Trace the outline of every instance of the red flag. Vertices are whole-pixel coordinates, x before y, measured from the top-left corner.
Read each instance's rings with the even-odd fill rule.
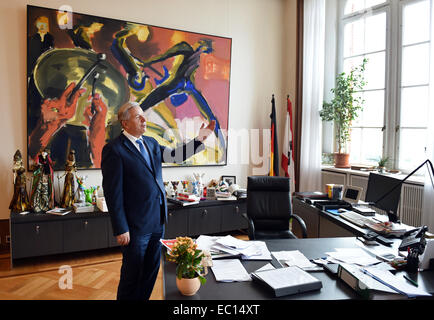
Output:
[[[272,101],[272,113],[270,114],[271,122],[271,144],[270,163],[270,167],[269,176],[279,176],[278,153],[277,128],[276,122],[276,118],[275,103],[274,95],[273,93],[271,103]]]
[[[285,173],[285,177],[290,177],[291,181],[291,192],[295,192],[295,186],[294,163],[294,154],[293,156],[294,148],[293,130],[292,119],[292,104],[290,100],[288,94],[287,99],[287,111],[285,128],[284,135],[281,165]]]

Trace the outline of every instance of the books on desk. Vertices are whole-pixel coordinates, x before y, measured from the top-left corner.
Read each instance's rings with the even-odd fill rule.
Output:
[[[168,197],[167,199],[169,202],[177,204],[183,206],[187,206],[197,204],[200,202],[200,199],[189,199],[180,197],[174,198]]]
[[[73,209],[75,213],[83,213],[94,212],[94,207],[92,204],[85,202],[81,203],[74,203],[73,205]]]
[[[265,285],[274,292],[275,297],[278,297],[311,291],[322,289],[322,282],[307,272],[296,266],[291,266],[289,267],[260,271],[256,271],[251,274],[253,280],[256,280]]]
[[[71,212],[72,211],[71,209],[63,208],[57,208],[57,207],[51,210],[46,211],[46,213],[56,215],[65,215]]]

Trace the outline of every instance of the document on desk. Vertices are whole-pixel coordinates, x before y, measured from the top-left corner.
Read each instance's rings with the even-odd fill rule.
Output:
[[[283,262],[288,266],[297,266],[302,269],[307,270],[311,268],[317,267],[317,265],[312,263],[298,250],[294,250],[292,251],[284,251],[272,252],[272,254],[279,262]]]
[[[276,297],[277,297],[315,290],[322,288],[322,282],[297,266],[292,266],[290,267],[281,268],[270,270],[253,272],[251,277],[255,280],[258,280],[265,284],[272,289]]]
[[[378,268],[372,267],[362,268],[363,272],[390,288],[401,294],[403,294],[411,298],[419,296],[432,296],[428,292],[407,282],[402,276],[392,274],[391,272],[383,270]]]
[[[250,276],[244,267],[238,259],[227,259],[223,260],[217,260],[213,261],[213,266],[211,267],[217,282],[229,282],[246,281],[250,281],[252,280]]]
[[[336,248],[334,252],[326,252],[326,254],[335,260],[346,263],[351,264],[356,264],[362,266],[368,266],[380,262],[377,258],[371,255],[364,250],[360,248]]]

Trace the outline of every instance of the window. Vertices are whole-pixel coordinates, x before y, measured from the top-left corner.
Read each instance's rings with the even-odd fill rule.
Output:
[[[430,54],[430,16],[432,0],[341,0],[339,11],[338,51],[337,70],[348,72],[352,67],[360,64],[364,57],[368,59],[365,74],[366,85],[363,91],[358,93],[366,100],[364,110],[352,125],[350,156],[351,163],[376,164],[378,159],[387,156],[390,160],[387,166],[407,172],[415,168],[426,159],[425,153],[427,138],[428,97]]]

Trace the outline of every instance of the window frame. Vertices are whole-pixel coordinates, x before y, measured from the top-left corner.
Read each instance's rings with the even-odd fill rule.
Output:
[[[401,131],[400,128],[401,104],[402,55],[403,9],[407,4],[420,2],[424,0],[388,0],[382,3],[369,8],[345,15],[344,12],[347,0],[337,0],[337,30],[336,53],[336,74],[343,71],[344,61],[344,31],[345,25],[371,14],[378,14],[382,12],[386,12],[386,33],[385,56],[385,75],[384,98],[384,112],[383,129],[382,156],[389,156],[389,164],[392,169],[398,169],[407,174],[409,171],[399,167],[399,144]],[[429,42],[430,50],[433,50],[431,28]],[[430,8],[434,5],[432,0],[428,0],[430,4]],[[357,128],[368,128],[370,127],[357,126]],[[365,53],[359,56],[364,56],[371,53]],[[430,16],[431,24],[434,17]]]

